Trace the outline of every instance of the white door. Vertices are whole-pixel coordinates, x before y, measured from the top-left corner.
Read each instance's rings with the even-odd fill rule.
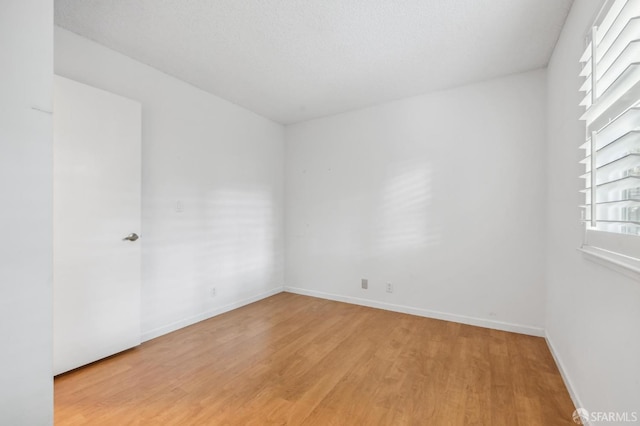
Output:
[[[134,101],[56,75],[54,85],[54,311],[54,374],[59,374],[140,344],[140,302],[141,276],[140,242],[124,239],[131,234],[139,234],[141,226],[141,105]]]

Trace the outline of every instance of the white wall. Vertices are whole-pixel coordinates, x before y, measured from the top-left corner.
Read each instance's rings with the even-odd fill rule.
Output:
[[[545,70],[539,70],[412,98],[290,126],[286,128],[286,238],[287,254],[286,285],[295,291],[499,328],[541,335],[544,315],[545,181]],[[369,290],[360,290],[360,278],[369,278]],[[391,295],[383,289],[388,280],[396,287]]]
[[[52,285],[51,281],[52,211],[52,154],[51,115],[31,108],[34,107],[51,111],[53,2],[46,0],[5,0],[0,3],[0,149],[0,311],[0,424],[16,426],[48,425],[53,421],[52,349]]]
[[[282,201],[283,197],[283,127],[262,117],[63,29],[55,28],[55,73],[141,102],[143,127],[142,160],[142,321],[143,339],[148,339],[245,302],[281,290],[283,283]],[[209,292],[215,286],[218,293],[214,299]],[[182,205],[182,212],[175,211],[178,200]]]
[[[584,123],[577,120],[583,111],[578,105],[581,98],[577,90],[580,85],[578,60],[584,48],[584,37],[602,1],[598,0],[581,0],[574,3],[548,68],[548,244],[547,248],[548,266],[546,328],[549,339],[561,364],[579,405],[591,411],[640,411],[640,284],[637,277],[633,279],[583,257],[577,250],[582,240],[582,227],[579,221],[579,210],[581,181],[577,176],[583,172],[578,162],[581,153],[578,148],[584,137]]]

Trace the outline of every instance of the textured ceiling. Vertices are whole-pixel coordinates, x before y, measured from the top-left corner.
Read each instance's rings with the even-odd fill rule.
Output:
[[[546,66],[573,0],[179,0],[55,0],[55,23],[59,25],[280,123],[288,124],[440,89]]]

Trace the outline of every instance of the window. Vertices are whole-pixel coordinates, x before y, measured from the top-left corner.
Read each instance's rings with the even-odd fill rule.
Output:
[[[640,194],[640,0],[607,1],[595,21],[587,38],[587,46],[580,60],[582,67],[580,75],[585,80],[579,90],[585,94],[581,104],[586,109],[582,117],[586,126],[585,142],[581,147],[584,151],[583,194],[584,192],[583,218],[586,224],[583,251],[612,261],[640,272]]]

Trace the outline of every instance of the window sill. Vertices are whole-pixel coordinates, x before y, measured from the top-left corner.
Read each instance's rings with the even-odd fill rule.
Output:
[[[634,258],[592,246],[584,245],[577,249],[584,254],[585,258],[600,264],[632,278],[636,279],[636,280],[640,278],[640,259]]]

